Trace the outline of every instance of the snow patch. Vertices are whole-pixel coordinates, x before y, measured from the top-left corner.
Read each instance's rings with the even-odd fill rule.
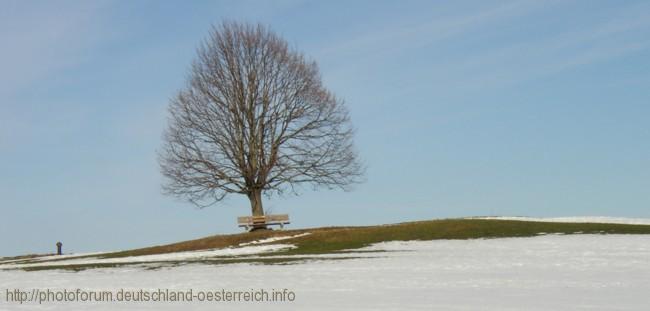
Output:
[[[283,240],[292,239],[305,236],[312,234],[308,232],[307,233],[297,234],[299,235],[287,236],[273,237],[265,239],[244,243],[240,243],[239,246],[246,246],[259,244],[263,244],[270,243]]]
[[[49,255],[39,256],[27,258],[14,259],[10,260],[0,260],[0,265],[5,264],[20,262],[28,262],[30,263],[44,261],[64,259],[69,259],[82,257],[93,256],[99,255],[106,254],[106,252],[94,252],[92,253],[81,253],[75,254],[53,255]]]
[[[594,216],[562,217],[552,217],[546,218],[542,217],[504,216],[487,216],[485,217],[470,217],[467,219],[482,219],[505,220],[527,221],[542,222],[553,222],[576,223],[602,223],[623,224],[627,224],[650,225],[650,219],[646,218],[635,218],[613,217]]]

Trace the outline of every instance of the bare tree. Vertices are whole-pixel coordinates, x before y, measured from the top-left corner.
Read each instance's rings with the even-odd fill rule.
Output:
[[[360,181],[363,171],[353,147],[353,132],[348,113],[343,102],[323,86],[316,62],[308,61],[302,53],[289,48],[287,42],[264,26],[228,22],[212,28],[208,38],[199,47],[186,87],[171,101],[169,109],[169,125],[164,135],[164,146],[159,158],[161,170],[168,181],[163,187],[166,193],[186,199],[202,208],[223,200],[229,194],[243,194],[249,198],[253,215],[263,215],[262,194],[270,195],[287,191],[296,194],[296,187],[302,184],[318,187],[347,189],[352,184]]]

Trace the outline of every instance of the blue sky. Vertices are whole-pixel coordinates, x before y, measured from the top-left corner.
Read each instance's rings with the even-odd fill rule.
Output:
[[[480,215],[567,216],[580,215],[650,217],[650,4],[646,1],[352,1],[3,1],[0,15],[0,256],[51,251],[56,241],[62,240],[66,251],[95,251],[131,248],[237,231],[235,217],[251,213],[247,199],[232,197],[221,205],[202,209],[161,194],[156,152],[160,147],[169,98],[183,86],[197,46],[212,25],[224,19],[265,23],[320,64],[324,83],[347,102],[357,131],[356,145],[367,168],[367,182],[348,192],[302,190],[302,195],[264,201],[267,211],[290,214],[295,227],[375,224],[435,218]]]

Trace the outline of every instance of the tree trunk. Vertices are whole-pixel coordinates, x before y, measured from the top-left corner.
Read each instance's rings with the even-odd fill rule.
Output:
[[[264,216],[264,212],[262,202],[261,189],[253,189],[248,195],[251,204],[252,214],[254,216]]]
[[[261,189],[253,189],[248,195],[249,199],[251,203],[252,215],[255,216],[264,216],[264,212],[262,204]],[[266,225],[254,225],[251,231],[260,230],[264,230],[267,228]]]

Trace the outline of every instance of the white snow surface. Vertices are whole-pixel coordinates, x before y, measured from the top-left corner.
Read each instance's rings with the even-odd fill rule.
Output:
[[[541,217],[507,216],[488,216],[484,217],[469,217],[469,219],[483,219],[506,220],[528,221],[543,222],[553,222],[576,223],[604,223],[623,224],[627,224],[650,225],[650,219],[646,218],[632,218],[614,217],[594,216],[550,217],[547,218]]]
[[[208,259],[216,257],[227,257],[249,255],[264,253],[294,248],[295,246],[287,244],[274,244],[272,245],[262,245],[231,248],[214,249],[208,250],[180,252],[150,255],[110,258],[105,259],[92,257],[75,259],[77,257],[68,257],[61,260],[21,264],[0,264],[0,269],[10,269],[32,267],[55,266],[89,264],[133,263],[151,263],[171,261],[173,262]],[[59,259],[55,255],[53,259]]]
[[[35,272],[16,270],[0,270],[0,310],[219,310],[535,310],[648,310],[650,286],[650,235],[546,235],[526,238],[416,241],[380,243],[364,249],[386,252],[360,253],[364,258],[341,260],[313,260],[297,264],[281,265],[240,264],[218,265],[192,264],[151,270],[135,267],[100,269],[72,272],[51,270]],[[29,290],[33,288],[103,290],[117,291],[121,289],[221,290],[288,289],[296,293],[296,301],[257,303],[248,302],[136,303],[47,303],[43,305],[10,303],[5,302],[5,289]]]

